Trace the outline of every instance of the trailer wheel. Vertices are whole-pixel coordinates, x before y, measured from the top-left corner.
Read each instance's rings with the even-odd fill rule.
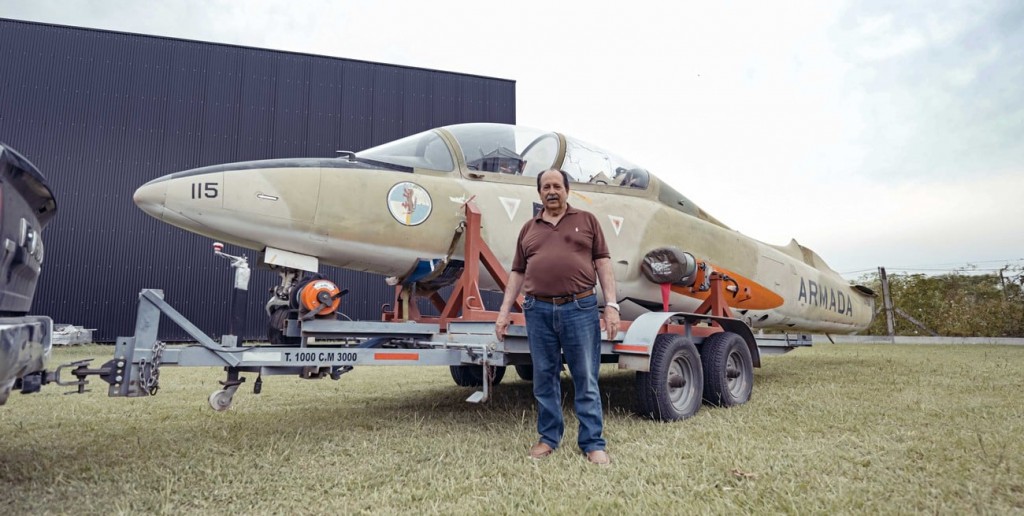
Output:
[[[451,375],[456,384],[463,387],[475,387],[483,385],[482,367],[478,365],[461,365],[459,366],[450,366]],[[499,385],[505,373],[505,366],[495,366],[491,368],[493,372],[492,385]]]
[[[211,408],[218,412],[227,410],[231,407],[233,395],[233,393],[223,389],[214,392],[209,396],[208,401]]]
[[[647,418],[664,421],[673,421],[689,418],[697,413],[701,405],[704,382],[699,353],[694,345],[689,339],[677,334],[662,334],[657,337],[654,343],[649,372],[636,372],[637,410],[640,415]]]
[[[280,307],[273,310],[270,316],[268,330],[268,340],[271,345],[297,345],[301,343],[301,338],[297,337],[288,337],[284,335],[284,330],[287,320],[292,312],[285,307]]]
[[[736,406],[747,402],[750,398],[753,386],[753,365],[751,355],[746,342],[740,335],[730,332],[721,332],[708,337],[703,343],[700,350],[701,361],[703,365],[704,387],[704,398],[709,404],[726,407]]]
[[[534,372],[532,364],[524,364],[520,365],[515,365],[514,367],[516,372],[520,379],[529,382],[533,382],[533,376]]]

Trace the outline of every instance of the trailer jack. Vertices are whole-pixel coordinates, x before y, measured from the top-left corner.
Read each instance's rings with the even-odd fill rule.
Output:
[[[223,411],[229,409],[232,403],[233,397],[241,384],[245,381],[245,377],[239,377],[237,369],[233,371],[229,369],[228,374],[228,379],[218,382],[225,388],[220,390],[213,392],[208,399],[210,406],[216,411]],[[261,388],[262,380],[258,380]]]

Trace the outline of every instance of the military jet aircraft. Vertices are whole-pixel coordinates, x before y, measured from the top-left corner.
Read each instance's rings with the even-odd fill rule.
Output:
[[[548,168],[561,168],[571,177],[569,204],[595,213],[601,222],[611,252],[623,317],[629,319],[651,310],[692,311],[710,294],[694,285],[708,275],[694,269],[694,263],[707,263],[729,279],[727,301],[734,313],[752,327],[793,332],[851,333],[866,328],[873,315],[873,293],[865,287],[849,285],[815,253],[793,240],[786,245],[768,245],[731,229],[646,169],[595,146],[563,134],[501,124],[473,123],[437,128],[359,152],[340,151],[340,157],[280,159],[223,164],[175,173],[149,181],[135,192],[134,202],[151,216],[191,232],[261,252],[265,262],[280,271],[283,283],[268,304],[272,327],[280,327],[283,319],[274,317],[305,270],[315,274],[321,264],[382,274],[406,285],[421,276],[437,281],[431,271],[439,264],[455,263],[463,256],[457,233],[464,216],[463,205],[471,199],[482,213],[482,237],[507,269],[511,264],[519,228],[539,211],[536,176]],[[657,278],[675,267],[684,271],[666,283]],[[497,288],[492,279],[481,277],[481,288]]]

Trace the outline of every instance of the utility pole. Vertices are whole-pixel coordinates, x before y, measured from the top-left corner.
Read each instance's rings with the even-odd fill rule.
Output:
[[[1006,288],[1006,281],[1004,276],[1004,272],[1010,267],[1007,265],[1002,268],[999,271],[1000,288],[1004,297],[1007,301],[1009,299],[1009,295]]]
[[[883,299],[883,304],[886,317],[887,333],[891,341],[895,340],[894,316],[893,305],[890,293],[889,285],[885,269],[884,267],[879,267],[879,275],[882,287]]]

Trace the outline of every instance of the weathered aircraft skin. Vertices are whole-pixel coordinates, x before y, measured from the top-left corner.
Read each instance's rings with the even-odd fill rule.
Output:
[[[191,232],[259,251],[272,248],[317,258],[320,263],[401,278],[420,260],[445,258],[464,214],[462,205],[471,198],[482,212],[482,236],[503,264],[510,267],[518,231],[534,215],[537,204],[536,174],[553,166],[571,174],[570,204],[594,213],[601,222],[611,252],[624,318],[661,308],[661,288],[640,273],[644,254],[659,247],[674,247],[708,263],[737,281],[737,296],[726,296],[735,313],[755,328],[841,333],[863,330],[872,320],[874,299],[869,289],[851,286],[811,251],[792,241],[786,246],[768,245],[729,229],[655,176],[620,157],[564,135],[499,124],[462,124],[433,130],[340,158],[303,158],[234,163],[185,171],[158,178],[137,189],[135,203],[153,217]],[[693,311],[708,293],[673,285],[670,300],[670,311]],[[483,277],[483,288],[495,288],[489,277]],[[461,241],[451,258],[460,259]]]

